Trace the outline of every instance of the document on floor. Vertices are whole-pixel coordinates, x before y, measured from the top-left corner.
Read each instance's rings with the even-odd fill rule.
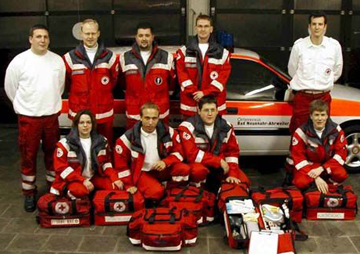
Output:
[[[263,253],[270,254],[277,254],[278,244],[278,234],[269,232],[259,232],[253,231],[251,234],[250,241],[249,250],[248,254],[265,254]]]

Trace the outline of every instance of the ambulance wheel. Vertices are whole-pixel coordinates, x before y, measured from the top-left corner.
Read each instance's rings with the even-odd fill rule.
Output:
[[[358,125],[351,125],[344,128],[345,135],[347,142],[347,147],[348,153],[344,166],[348,173],[360,173],[360,126]]]

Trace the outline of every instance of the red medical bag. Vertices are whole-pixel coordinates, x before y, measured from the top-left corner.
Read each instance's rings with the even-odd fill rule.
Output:
[[[192,212],[197,216],[197,221],[201,224],[212,222],[214,219],[214,213],[215,213],[214,209],[216,201],[216,196],[212,193],[207,191],[202,188],[198,188],[194,186],[188,186],[184,187],[177,187],[167,190],[167,197],[162,201],[162,205],[168,207],[178,207],[178,210],[188,205],[182,203],[189,203],[188,207],[187,209]],[[199,214],[199,209],[202,211]]]
[[[219,211],[223,212],[226,208],[225,206],[227,202],[233,199],[241,200],[250,198],[249,195],[249,191],[246,185],[244,184],[225,183],[227,182],[221,184],[221,186],[219,190],[218,199],[218,205]]]
[[[295,222],[300,223],[302,219],[303,207],[303,196],[301,192],[295,187],[281,187],[273,189],[267,190],[260,189],[256,190],[252,190],[251,199],[252,197],[253,201],[259,205],[264,203],[267,204],[272,204],[273,202],[277,204],[282,203],[286,203],[286,204],[290,211],[290,218]]]
[[[324,194],[317,190],[309,190],[305,192],[305,215],[307,219],[312,220],[327,219],[348,220],[352,220],[356,217],[357,211],[357,195],[353,191],[352,186],[348,185],[340,185],[336,186],[332,185],[329,185],[329,190],[327,194]]]
[[[190,246],[195,245],[198,233],[198,230],[195,216],[184,208],[183,210],[164,208],[156,208],[152,209],[144,209],[134,213],[127,227],[127,235],[131,243],[135,245],[142,245],[143,249],[154,251],[178,251],[184,246]]]
[[[134,211],[136,211],[144,208],[144,199],[139,191],[134,194],[130,194],[129,192],[120,190],[100,190],[95,193],[93,198],[94,214],[94,225],[127,225]]]
[[[46,228],[67,227],[81,227],[90,226],[90,211],[91,205],[90,201],[87,196],[86,198],[72,200],[66,197],[60,197],[50,193],[47,193],[40,198],[37,203],[38,208],[39,212],[38,219],[41,226]]]

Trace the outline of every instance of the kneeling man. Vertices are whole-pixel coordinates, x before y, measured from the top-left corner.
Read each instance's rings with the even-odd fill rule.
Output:
[[[244,183],[249,186],[250,182],[248,178],[239,167],[238,163],[238,159],[240,151],[232,125],[225,120],[218,114],[217,101],[215,97],[210,94],[201,98],[198,104],[198,114],[189,118],[180,124],[179,129],[185,156],[187,160],[191,165],[190,182],[198,186],[206,182],[206,186],[210,191],[217,192],[219,186],[222,180],[232,183]]]
[[[125,185],[125,189],[131,193],[135,193],[138,189],[146,200],[147,204],[152,204],[162,198],[164,194],[164,188],[160,182],[166,180],[170,180],[168,184],[173,186],[187,183],[189,177],[190,167],[183,163],[182,149],[178,133],[172,128],[165,125],[159,118],[159,107],[153,103],[146,103],[141,107],[140,116],[141,120],[128,130],[116,141],[115,152],[115,166],[118,171],[118,175]]]
[[[328,183],[341,183],[348,177],[347,173],[343,166],[347,155],[346,140],[345,135],[341,127],[332,121],[329,117],[329,109],[327,104],[321,100],[315,100],[310,105],[310,118],[307,123],[298,128],[295,132],[292,139],[291,154],[296,169],[294,175],[293,184],[300,189],[304,190],[315,184],[319,191],[326,194],[328,191]]]

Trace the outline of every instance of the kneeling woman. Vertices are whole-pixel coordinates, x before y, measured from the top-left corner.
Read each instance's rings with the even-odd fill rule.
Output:
[[[123,182],[119,179],[117,174],[113,168],[111,162],[111,156],[109,152],[108,143],[104,137],[96,133],[96,121],[94,115],[88,110],[78,112],[73,121],[73,128],[66,138],[61,139],[58,143],[54,155],[54,166],[56,174],[55,180],[51,187],[50,192],[57,195],[66,195],[72,199],[79,198],[89,195],[94,189],[123,189]]]

